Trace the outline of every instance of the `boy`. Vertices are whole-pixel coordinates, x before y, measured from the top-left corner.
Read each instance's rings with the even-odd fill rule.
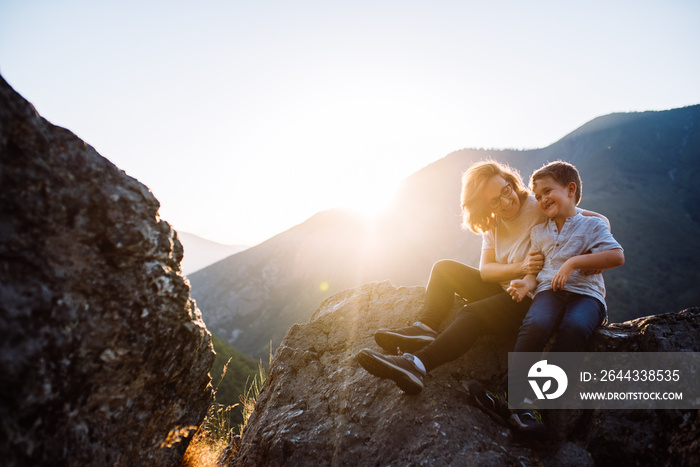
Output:
[[[551,352],[580,352],[586,350],[587,343],[594,329],[606,320],[605,289],[601,271],[624,265],[624,254],[621,246],[613,237],[605,223],[600,218],[583,216],[575,210],[581,198],[581,180],[577,169],[569,163],[557,161],[544,166],[533,173],[530,183],[539,207],[550,218],[546,222],[533,227],[531,234],[532,248],[540,250],[545,259],[543,269],[536,275],[528,275],[521,279],[511,281],[508,291],[514,300],[520,301],[529,293],[534,293],[534,299],[520,329],[514,352],[541,352],[554,332],[559,331]],[[520,410],[511,415],[511,423],[521,430],[541,429],[542,425],[538,414],[533,410]],[[582,271],[594,272],[589,275]]]

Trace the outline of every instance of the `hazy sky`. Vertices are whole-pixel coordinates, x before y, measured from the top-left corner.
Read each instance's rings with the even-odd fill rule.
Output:
[[[161,203],[161,216],[177,228],[224,243],[255,244],[305,220],[319,210],[342,206],[366,207],[371,199],[386,200],[401,179],[451,152],[467,147],[530,148],[545,147],[594,117],[617,111],[662,110],[700,103],[700,2],[695,0],[621,1],[273,1],[198,1],[0,0],[0,74],[50,122],[70,129],[122,169],[149,186]]]

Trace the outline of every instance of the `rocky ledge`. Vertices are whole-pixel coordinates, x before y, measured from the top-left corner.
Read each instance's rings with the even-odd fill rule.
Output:
[[[496,387],[504,383],[509,344],[484,337],[463,357],[434,371],[427,377],[424,391],[418,396],[406,396],[391,382],[372,377],[357,364],[354,356],[363,347],[378,348],[372,339],[376,328],[404,326],[413,321],[423,302],[423,287],[397,288],[385,281],[342,292],[326,300],[312,316],[309,323],[292,326],[276,352],[266,381],[253,414],[243,434],[239,454],[221,459],[224,465],[373,465],[392,466],[415,465],[534,466],[583,465],[698,465],[700,461],[700,413],[690,410],[668,410],[548,411],[547,421],[555,435],[541,443],[526,442],[470,404],[462,383],[474,377],[487,386]],[[597,351],[700,351],[700,309],[694,308],[677,313],[664,314],[608,326],[598,331],[592,342]],[[456,302],[454,312],[463,304]]]

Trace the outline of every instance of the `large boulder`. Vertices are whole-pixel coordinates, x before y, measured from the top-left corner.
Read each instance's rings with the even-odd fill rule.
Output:
[[[416,396],[405,395],[392,382],[372,377],[357,364],[355,356],[362,347],[378,348],[372,339],[376,328],[404,326],[414,320],[424,300],[423,287],[397,288],[386,282],[368,284],[335,295],[324,301],[308,323],[292,326],[277,350],[254,412],[243,434],[238,457],[230,456],[224,461],[230,465],[525,465],[608,465],[610,460],[619,465],[691,465],[698,460],[698,432],[700,421],[697,411],[551,411],[549,421],[556,435],[542,443],[528,443],[472,405],[463,387],[465,381],[474,378],[493,388],[504,387],[507,366],[507,353],[512,343],[484,337],[464,356],[431,372],[426,379],[424,391]],[[670,350],[664,344],[687,345],[684,350],[698,350],[698,323],[700,308],[677,314],[670,314],[607,327],[593,339],[598,350],[631,350],[643,340],[645,348]],[[456,300],[453,313],[464,304]],[[692,342],[683,336],[693,334]]]
[[[201,423],[212,398],[209,373],[214,357],[210,336],[189,293],[189,284],[179,271],[183,250],[174,230],[158,216],[159,203],[145,186],[123,172],[66,129],[53,126],[40,115],[0,77],[0,386],[2,405],[0,409],[0,453],[3,465],[174,465],[182,455],[187,443],[173,442]]]

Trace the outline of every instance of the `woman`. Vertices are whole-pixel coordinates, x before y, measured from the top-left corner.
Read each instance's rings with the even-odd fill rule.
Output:
[[[373,375],[393,380],[406,394],[417,394],[423,389],[423,378],[427,372],[462,355],[483,335],[492,334],[515,338],[532,301],[528,296],[520,302],[514,301],[506,290],[511,280],[530,274],[537,274],[543,265],[543,256],[537,250],[530,250],[530,229],[547,218],[538,208],[534,197],[527,189],[518,172],[504,164],[490,160],[476,163],[465,172],[462,179],[462,197],[463,225],[482,235],[482,248],[479,269],[449,260],[438,261],[433,267],[427,287],[424,306],[416,323],[409,327],[398,329],[381,329],[375,333],[375,340],[384,350],[394,353],[397,348],[410,352],[400,356],[384,355],[369,349],[363,349],[357,356],[359,363]],[[467,300],[467,305],[459,311],[454,321],[438,335],[436,331],[453,306],[455,293]],[[595,215],[607,220],[596,213],[581,211],[584,215]],[[497,401],[489,399],[484,402],[493,406]]]

